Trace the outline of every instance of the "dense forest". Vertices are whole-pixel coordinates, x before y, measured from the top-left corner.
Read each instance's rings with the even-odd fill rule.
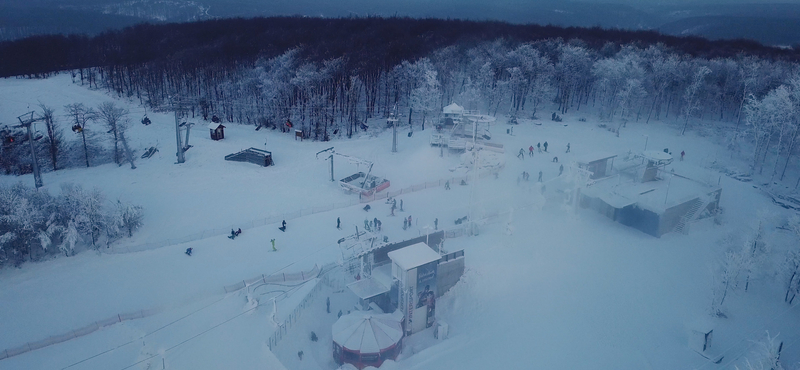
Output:
[[[485,113],[537,117],[537,109],[554,107],[564,114],[590,106],[601,122],[618,134],[629,122],[658,120],[671,117],[680,122],[684,133],[697,118],[721,122],[717,127],[696,127],[715,130],[734,152],[753,147],[751,168],[761,173],[768,166],[773,178],[783,178],[797,148],[797,112],[800,108],[800,78],[796,63],[800,53],[790,49],[769,48],[750,41],[710,41],[695,37],[678,38],[647,31],[630,31],[449,20],[397,18],[328,19],[295,17],[214,20],[192,23],[157,25],[143,24],[93,37],[77,36],[41,36],[0,44],[0,53],[16,57],[0,59],[0,76],[45,77],[58,71],[71,71],[74,81],[137,100],[155,109],[172,109],[176,104],[208,120],[213,114],[226,121],[276,128],[288,119],[316,141],[366,130],[366,119],[397,113],[413,113],[414,123],[423,125],[451,101]]]

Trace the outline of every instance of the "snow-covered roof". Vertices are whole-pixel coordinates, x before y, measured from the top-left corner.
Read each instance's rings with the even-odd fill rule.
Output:
[[[464,112],[464,108],[459,105],[455,103],[453,103],[443,108],[442,112],[445,114],[459,114]]]
[[[216,129],[221,126],[224,128],[226,126],[224,126],[220,123],[213,123],[213,122],[208,125],[208,128],[212,130]]]
[[[643,158],[653,161],[669,161],[673,158],[671,154],[656,150],[649,150],[647,151],[643,151],[641,154]]]
[[[404,270],[409,270],[428,263],[439,260],[441,256],[426,244],[421,242],[388,253],[389,258],[401,268]]]
[[[367,299],[384,293],[389,291],[390,289],[379,282],[375,279],[371,278],[365,278],[349,284],[346,286],[355,294],[362,299]]]
[[[387,314],[376,314],[370,311],[354,311],[353,313],[340,317],[334,324],[332,328],[332,333],[333,341],[345,348],[352,351],[357,351],[361,353],[378,353],[398,343],[403,336],[401,324],[395,315]]]
[[[576,163],[582,164],[586,164],[598,161],[616,157],[618,155],[608,152],[603,152],[597,151],[599,152],[594,152],[578,156],[574,159]]]

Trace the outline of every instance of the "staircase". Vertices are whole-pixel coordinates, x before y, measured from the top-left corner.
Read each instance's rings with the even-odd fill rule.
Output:
[[[688,234],[689,223],[698,219],[704,209],[713,201],[714,197],[710,196],[706,196],[705,199],[699,198],[693,199],[691,207],[687,212],[680,220],[676,226],[675,225],[674,231],[679,232],[683,234]]]

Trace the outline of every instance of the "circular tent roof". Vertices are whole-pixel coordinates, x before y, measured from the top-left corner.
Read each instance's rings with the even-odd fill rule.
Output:
[[[363,353],[379,353],[395,345],[399,342],[403,335],[401,324],[390,314],[375,314],[372,312],[356,311],[338,319],[332,328],[333,341],[348,350]]]

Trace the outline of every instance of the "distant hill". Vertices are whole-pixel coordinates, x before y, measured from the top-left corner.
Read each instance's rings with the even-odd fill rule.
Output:
[[[105,14],[80,10],[36,7],[24,7],[0,5],[0,41],[18,39],[34,35],[49,34],[61,34],[80,33],[94,35],[109,29],[117,29],[127,27],[142,22],[143,18],[111,14]]]
[[[794,19],[723,16],[705,16],[682,19],[662,25],[657,31],[666,34],[680,36],[696,35],[713,40],[722,39],[734,39],[739,38],[756,40],[766,45],[777,46],[785,46],[800,45],[800,20]]]
[[[320,18],[365,17],[394,17],[457,19],[481,21],[494,20],[518,24],[555,25],[565,27],[599,27],[607,29],[656,30],[672,35],[694,35],[716,39],[748,38],[768,45],[800,45],[800,11],[800,4],[650,4],[639,1],[619,0],[619,3],[608,3],[544,0],[500,0],[490,1],[450,0],[136,0],[6,0],[0,7],[0,40],[9,40],[42,33],[87,33],[92,35],[108,29],[119,29],[140,22],[183,22],[219,18],[244,17],[298,16]]]

